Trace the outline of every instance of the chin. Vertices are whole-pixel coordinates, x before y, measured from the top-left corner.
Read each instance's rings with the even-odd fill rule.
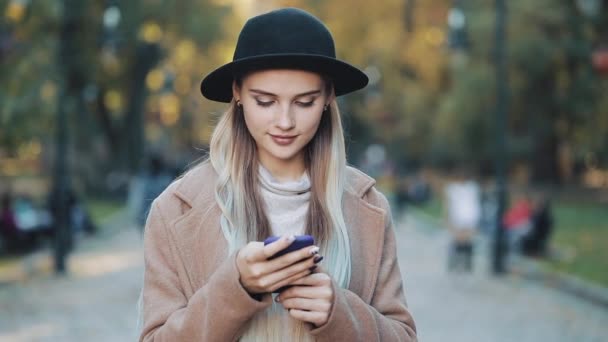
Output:
[[[291,148],[282,150],[274,148],[272,150],[268,150],[270,156],[279,160],[284,161],[289,161],[295,158],[298,154],[299,148],[298,150]]]
[[[273,157],[279,160],[284,161],[289,161],[295,158],[295,157],[297,153],[273,153],[272,156]]]

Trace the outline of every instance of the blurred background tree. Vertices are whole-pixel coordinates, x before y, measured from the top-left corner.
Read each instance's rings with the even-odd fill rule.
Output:
[[[171,0],[139,0],[133,1],[95,0],[84,5],[76,33],[80,48],[75,55],[79,77],[75,85],[80,89],[78,109],[70,113],[71,167],[81,188],[115,192],[140,168],[147,153],[160,152],[180,167],[202,153],[197,149],[206,147],[220,105],[204,100],[198,91],[199,81],[209,70],[231,59],[235,38],[247,17],[281,6],[299,6],[314,13],[325,20],[336,38],[338,55],[365,69],[371,80],[369,88],[341,99],[348,133],[350,162],[357,164],[370,143],[382,143],[401,172],[410,172],[426,165],[441,167],[463,160],[486,174],[490,174],[495,146],[492,141],[494,90],[493,57],[494,3],[480,0],[387,0],[382,2],[325,0],[260,1],[214,0],[181,1]],[[602,63],[608,42],[606,28],[608,3],[601,0],[526,1],[510,0],[509,5],[509,73],[512,103],[508,115],[508,148],[514,169],[524,170],[533,180],[554,183],[579,181],[583,171],[607,169],[608,159],[608,80]],[[0,28],[0,153],[3,174],[43,173],[52,159],[53,116],[61,89],[54,57],[57,53],[61,5],[52,1],[0,0],[1,21]],[[450,19],[462,27],[455,32]],[[458,7],[461,13],[454,18],[453,8]],[[606,176],[595,183],[608,183]]]
[[[194,111],[201,110],[193,104],[196,85],[204,70],[217,63],[211,61],[215,52],[211,45],[222,37],[221,23],[230,10],[227,6],[203,1],[140,0],[127,2],[100,0],[87,2],[82,8],[74,35],[79,48],[70,59],[78,71],[72,87],[79,89],[76,95],[77,108],[69,113],[70,131],[73,142],[70,146],[71,166],[81,187],[106,191],[111,184],[123,186],[128,175],[138,172],[148,149],[144,143],[144,135],[152,141],[152,150],[163,136],[175,150],[186,150],[194,145],[192,123]],[[54,116],[61,87],[59,65],[53,63],[59,44],[59,31],[62,7],[60,2],[46,2],[19,0],[5,0],[0,2],[3,13],[1,28],[0,73],[1,130],[0,139],[3,161],[3,173],[21,175],[29,170],[35,173],[49,166],[52,156]],[[37,160],[38,164],[31,168],[21,162],[28,159]]]

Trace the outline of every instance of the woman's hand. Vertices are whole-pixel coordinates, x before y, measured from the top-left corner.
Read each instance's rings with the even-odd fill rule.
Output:
[[[294,240],[294,236],[283,236],[278,240],[265,246],[262,242],[250,242],[239,251],[236,258],[237,266],[240,276],[240,281],[247,292],[253,295],[272,292],[299,279],[308,275],[312,272],[310,268],[314,265],[313,256],[317,254],[320,249],[316,246],[307,247],[270,260],[267,260],[278,252],[289,246]]]
[[[301,321],[310,323],[317,327],[324,325],[328,321],[332,306],[334,295],[330,276],[322,270],[290,283],[293,285],[274,299],[279,302],[287,309],[292,317]]]

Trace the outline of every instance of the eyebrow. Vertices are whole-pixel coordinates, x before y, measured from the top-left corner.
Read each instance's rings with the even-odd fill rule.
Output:
[[[320,89],[317,90],[313,90],[298,94],[295,95],[294,98],[296,97],[300,97],[310,95],[314,95],[322,93]],[[254,92],[263,95],[272,96],[277,97],[278,95],[265,91],[258,89],[249,89],[250,92]]]

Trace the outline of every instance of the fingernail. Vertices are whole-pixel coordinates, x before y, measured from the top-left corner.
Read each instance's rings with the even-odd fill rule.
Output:
[[[317,264],[323,260],[325,258],[322,256],[316,256],[313,261],[316,265]]]
[[[290,235],[287,237],[287,241],[289,242],[293,242],[295,240],[295,236],[294,235]]]
[[[310,249],[310,254],[313,255],[318,254],[319,250],[319,247],[315,247],[317,246],[314,247]]]

